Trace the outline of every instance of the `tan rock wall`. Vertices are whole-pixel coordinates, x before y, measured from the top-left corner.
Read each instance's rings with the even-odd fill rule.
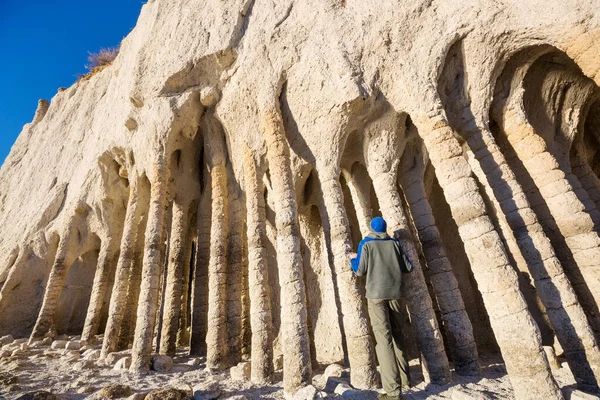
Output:
[[[600,130],[600,20],[597,1],[450,2],[326,1],[154,0],[144,5],[136,28],[125,38],[115,64],[40,103],[32,122],[25,126],[0,171],[0,333],[36,337],[81,331],[86,337],[105,332],[104,355],[133,343],[132,370],[146,370],[158,343],[165,354],[189,344],[191,353],[207,355],[211,367],[229,367],[259,351],[253,379],[266,382],[282,353],[286,394],[310,382],[311,368],[335,362],[349,362],[354,386],[377,386],[373,346],[361,292],[362,282],[350,274],[348,261],[372,216],[383,214],[420,270],[407,280],[408,310],[426,378],[436,381],[448,380],[450,365],[466,373],[477,373],[477,355],[500,349],[518,398],[561,398],[541,346],[540,325],[547,323],[543,339],[560,342],[580,386],[597,386],[599,362],[600,235]],[[273,339],[272,355],[265,347],[265,338]],[[269,297],[270,302],[253,300],[253,294]]]

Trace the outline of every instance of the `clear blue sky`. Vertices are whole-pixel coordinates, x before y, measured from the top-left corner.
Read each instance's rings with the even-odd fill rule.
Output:
[[[69,87],[75,82],[78,74],[85,73],[88,53],[97,51],[102,47],[114,47],[134,28],[144,0],[106,0],[98,1],[48,0],[0,0],[0,165],[2,165],[24,124],[31,121],[40,98],[50,99],[56,94],[59,87]]]

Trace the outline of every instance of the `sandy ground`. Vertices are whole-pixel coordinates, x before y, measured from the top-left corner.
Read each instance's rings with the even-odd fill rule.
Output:
[[[0,358],[0,399],[16,399],[25,393],[37,390],[47,390],[65,400],[93,399],[97,391],[106,386],[119,383],[130,386],[134,393],[145,392],[170,386],[190,391],[213,389],[217,386],[221,399],[231,398],[244,399],[283,399],[283,391],[281,376],[281,371],[277,371],[275,378],[280,382],[269,386],[258,386],[246,381],[232,380],[228,371],[211,371],[205,368],[204,360],[188,356],[182,353],[175,357],[173,371],[166,373],[151,371],[145,374],[133,374],[126,370],[116,370],[97,361],[89,362],[87,367],[82,368],[81,361],[84,357],[78,360],[74,351],[56,350],[45,346],[30,349],[19,355]],[[450,384],[442,386],[424,383],[418,360],[411,360],[411,373],[414,386],[403,393],[406,400],[429,399],[510,399],[514,398],[505,368],[497,356],[496,358],[482,358],[482,377],[463,377],[453,374],[453,380]],[[347,379],[347,369],[340,378],[326,378],[321,371],[315,371],[313,384],[323,397],[332,398],[377,399],[377,391],[366,391],[348,390],[342,394],[338,385]],[[553,371],[567,398],[575,387],[573,377],[563,359],[561,368]],[[88,349],[100,349],[99,345],[86,347]],[[85,347],[80,353],[85,353]]]

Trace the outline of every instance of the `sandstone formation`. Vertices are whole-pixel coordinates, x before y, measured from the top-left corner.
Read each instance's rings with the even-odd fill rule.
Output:
[[[150,0],[144,5],[136,27],[123,41],[119,55],[111,66],[40,103],[33,121],[24,127],[0,172],[0,336],[29,337],[30,346],[47,336],[80,335],[84,343],[104,334],[100,358],[131,348],[131,371],[149,370],[153,359],[170,359],[179,348],[204,357],[209,368],[226,369],[250,360],[252,381],[270,383],[281,354],[285,392],[290,396],[311,384],[312,369],[336,363],[349,365],[352,386],[369,389],[378,385],[374,347],[363,299],[364,283],[351,273],[348,262],[371,218],[381,215],[417,268],[404,283],[410,326],[408,339],[416,344],[426,380],[448,383],[451,369],[466,376],[479,374],[479,356],[500,350],[517,399],[559,399],[563,396],[551,372],[544,346],[560,347],[581,390],[598,390],[600,371],[600,4],[597,0],[447,1],[420,0],[412,2],[340,0],[279,1],[245,0]]]

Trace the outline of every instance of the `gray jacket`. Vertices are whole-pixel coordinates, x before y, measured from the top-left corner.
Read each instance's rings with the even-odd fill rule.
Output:
[[[366,298],[373,299],[398,299],[402,297],[401,289],[402,275],[402,271],[409,272],[413,267],[403,254],[398,241],[390,237],[385,233],[371,232],[359,245],[357,258],[352,260],[353,270],[357,276],[366,276]]]

